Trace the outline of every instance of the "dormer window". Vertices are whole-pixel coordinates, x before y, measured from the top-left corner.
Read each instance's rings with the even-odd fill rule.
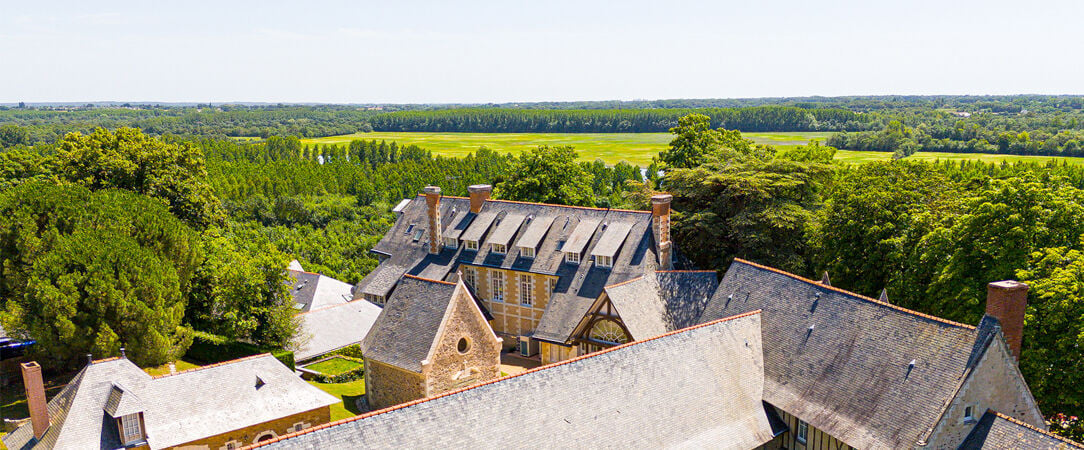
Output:
[[[535,249],[532,247],[520,247],[520,256],[524,258],[534,258],[535,256]]]
[[[491,250],[493,253],[502,254],[506,253],[507,249],[506,245],[502,244],[491,244]]]
[[[608,256],[597,255],[594,258],[596,265],[600,267],[612,267],[612,258]]]
[[[570,252],[566,252],[565,255],[565,261],[572,264],[579,264],[580,260],[580,254],[578,253]]]
[[[449,237],[444,238],[444,244],[446,248],[455,249],[458,247],[458,239]]]
[[[141,419],[142,413],[134,413],[122,416],[119,420],[120,424],[121,438],[125,445],[130,445],[145,440]]]
[[[470,240],[464,240],[464,247],[468,250],[478,250],[478,241]]]
[[[966,406],[964,410],[964,418],[963,416],[964,423],[968,424],[977,422],[977,418],[975,417],[975,413],[976,407],[973,405],[969,406]]]
[[[424,233],[424,229],[418,228],[414,230],[412,240],[413,238],[413,242],[417,242],[420,240]]]

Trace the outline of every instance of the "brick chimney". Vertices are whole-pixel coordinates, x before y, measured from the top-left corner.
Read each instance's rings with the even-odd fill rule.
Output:
[[[478,185],[472,185],[468,187],[468,190],[470,198],[470,212],[475,213],[479,213],[485,201],[489,199],[492,191],[492,185],[480,184]]]
[[[436,254],[440,253],[442,247],[441,232],[440,200],[441,196],[441,188],[437,186],[426,186],[423,190],[426,196],[426,201],[428,209],[429,251],[430,254]]]
[[[652,212],[652,228],[657,246],[660,270],[668,270],[672,269],[672,244],[670,238],[670,206],[672,199],[672,195],[663,193],[651,196]]]
[[[35,438],[40,439],[44,436],[50,425],[50,420],[41,371],[41,367],[34,361],[21,364],[21,369],[32,426]]]
[[[1027,302],[1028,285],[1014,280],[989,282],[986,307],[986,314],[998,319],[1010,351],[1017,362],[1020,355],[1024,322],[1024,318]]]

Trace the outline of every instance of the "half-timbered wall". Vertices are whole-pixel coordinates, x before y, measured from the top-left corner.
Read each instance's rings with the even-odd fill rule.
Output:
[[[849,450],[853,448],[841,441],[822,431],[811,426],[807,426],[807,430],[805,444],[798,439],[799,419],[793,415],[777,409],[789,430],[759,448],[769,450],[785,449],[792,450]]]

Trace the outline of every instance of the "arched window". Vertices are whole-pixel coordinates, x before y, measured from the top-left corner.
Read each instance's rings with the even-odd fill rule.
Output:
[[[590,338],[596,340],[614,344],[622,344],[628,342],[629,340],[622,327],[617,323],[611,320],[606,319],[598,321],[594,324],[590,332]]]

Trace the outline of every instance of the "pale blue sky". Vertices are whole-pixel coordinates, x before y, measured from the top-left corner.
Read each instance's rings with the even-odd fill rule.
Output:
[[[480,102],[890,94],[939,94],[1084,93],[1084,1],[798,1],[511,1],[479,2],[457,1],[219,1],[208,2],[34,1],[0,0],[0,101],[194,101],[349,102]]]

